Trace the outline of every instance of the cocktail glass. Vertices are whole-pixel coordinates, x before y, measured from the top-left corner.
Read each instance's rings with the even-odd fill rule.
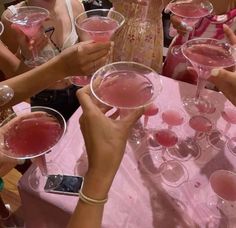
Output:
[[[156,72],[150,68],[138,63],[132,62],[116,62],[105,66],[99,69],[93,76],[90,84],[93,95],[101,102],[106,105],[112,107],[116,108],[121,110],[121,118],[126,115],[132,110],[151,104],[161,91],[162,88],[160,76]],[[131,134],[130,139],[139,145],[141,139],[145,134],[141,121],[137,121],[136,125],[135,125]]]
[[[76,17],[75,22],[81,41],[85,41],[92,40],[96,42],[106,42],[110,40],[112,36],[123,24],[125,20],[124,16],[118,12],[113,10],[103,9],[97,9],[95,10],[90,10],[85,12],[81,14]],[[89,84],[91,77],[89,76],[72,76],[70,80],[72,84],[79,86],[83,86]],[[112,49],[111,47],[109,58],[107,62],[108,64],[111,60],[112,54]],[[94,71],[96,71],[98,66],[94,62]]]
[[[169,76],[172,75],[178,75],[182,80],[187,82],[191,82],[195,81],[195,74],[190,73],[187,68],[187,63],[181,51],[181,45],[186,42],[189,38],[190,34],[190,30],[194,30],[195,24],[202,18],[208,15],[213,11],[213,7],[211,3],[207,0],[172,0],[167,6],[165,11],[169,12],[169,10],[173,14],[177,16],[181,19],[181,23],[186,26],[187,32],[183,35],[178,34],[175,38],[174,46],[170,47],[166,58],[163,67],[163,75]],[[177,65],[182,67],[177,67]]]
[[[21,7],[17,8],[17,12],[15,14],[8,16],[6,16],[6,19],[11,22],[14,26],[21,30],[29,39],[29,40],[33,40],[39,38],[40,36],[44,36],[43,22],[49,18],[49,11],[45,9],[40,7],[30,6],[24,6],[26,7]],[[55,56],[55,53],[50,43],[48,41],[48,43],[42,50],[38,50],[36,46],[35,45],[32,49],[32,55],[30,56],[23,56],[26,58],[25,63],[27,65],[31,67],[34,67],[42,64],[46,62]]]
[[[154,142],[155,140],[157,144],[162,146],[162,150],[156,150],[155,147],[148,152],[142,155],[139,159],[139,164],[143,170],[152,175],[160,175],[164,183],[172,187],[178,187],[188,180],[189,176],[187,170],[184,165],[176,160],[166,160],[165,154],[170,149],[176,146],[178,142],[178,137],[174,130],[168,129],[160,129],[153,132]],[[147,166],[148,164],[154,167],[151,169]],[[155,151],[152,150],[155,149]]]
[[[211,74],[211,70],[214,68],[228,68],[236,66],[235,65],[236,50],[229,44],[215,39],[207,38],[198,38],[189,41],[182,45],[181,49],[182,49],[183,54],[187,60],[191,63],[198,75],[197,88],[196,92],[195,97],[187,97],[183,99],[183,103],[187,110],[193,113],[200,112],[207,113],[211,113],[214,106],[211,102],[201,97],[201,92],[205,86],[207,81]]]
[[[213,6],[210,1],[206,0],[172,0],[167,6],[165,10],[165,11],[169,11],[173,14],[181,18],[181,22],[185,24],[186,25],[188,30],[184,36],[184,42],[188,40],[189,38],[189,31],[194,28],[195,24],[202,18],[207,16],[211,14],[213,10]]]
[[[236,175],[235,173],[228,170],[215,170],[211,175],[209,179],[209,181],[211,188],[216,195],[216,197],[209,197],[208,204],[208,205],[211,209],[219,214],[222,214],[230,218],[235,217],[236,217]]]
[[[62,115],[55,110],[47,107],[36,106],[22,110],[20,114],[12,114],[2,122],[0,134],[0,147],[3,154],[8,157],[18,159],[31,159],[36,164],[36,168],[32,170],[28,180],[31,188],[36,191],[43,191],[47,176],[51,174],[55,175],[51,182],[45,190],[56,188],[62,182],[62,173],[59,167],[54,162],[46,162],[45,155],[47,153],[55,146],[65,133],[66,127],[66,123]]]

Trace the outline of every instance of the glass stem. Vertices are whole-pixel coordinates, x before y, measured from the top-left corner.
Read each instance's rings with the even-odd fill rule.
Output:
[[[201,91],[204,89],[207,82],[206,80],[199,77],[198,76],[197,87],[196,94],[195,95],[195,99],[198,101],[200,97]]]
[[[43,155],[38,157],[37,157],[33,159],[33,163],[35,163],[40,170],[43,176],[47,176],[48,173],[47,168],[45,155]]]

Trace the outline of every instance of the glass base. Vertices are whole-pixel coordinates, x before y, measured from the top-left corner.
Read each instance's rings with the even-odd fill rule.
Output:
[[[230,139],[227,141],[227,146],[230,152],[235,156],[236,156],[236,137],[234,137]]]
[[[218,150],[223,151],[226,143],[228,139],[226,135],[225,135],[221,132],[217,130],[215,130],[211,131],[208,135],[207,133],[207,140],[210,145],[211,146],[216,150]],[[236,150],[235,151],[236,153]]]
[[[167,152],[170,157],[177,160],[184,161],[191,160],[189,159],[195,160],[199,158],[201,154],[201,149],[197,142],[191,138],[188,138],[184,140],[179,140],[176,146],[173,147],[168,149]]]
[[[57,188],[61,183],[63,179],[63,175],[61,170],[58,166],[58,165],[54,163],[48,162],[47,164],[46,162],[47,171],[47,175],[42,175],[41,170],[37,167],[32,171],[28,178],[29,186],[30,186],[32,190],[39,192],[51,190]],[[50,178],[50,180],[48,180],[48,176],[51,175]]]
[[[183,99],[183,104],[187,111],[191,112],[191,113],[195,114],[199,113],[212,114],[216,111],[216,107],[210,102],[202,98],[197,99],[193,97],[188,97]]]
[[[183,184],[183,183],[188,181],[189,177],[188,172],[184,165],[183,166],[180,162],[173,160],[171,161],[167,161],[163,163],[161,168],[162,172],[161,173],[161,177],[164,183],[169,186],[172,187],[178,187]]]
[[[162,152],[158,152],[150,150],[150,151],[141,155],[138,161],[138,166],[141,171],[146,174],[153,175],[160,175],[161,172],[163,167],[161,166],[164,162],[163,158],[162,157]]]

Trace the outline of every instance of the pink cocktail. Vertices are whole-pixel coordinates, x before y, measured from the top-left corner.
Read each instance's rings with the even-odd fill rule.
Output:
[[[166,76],[170,76],[178,78],[183,81],[192,83],[196,81],[196,75],[193,73],[188,71],[187,66],[186,60],[183,55],[180,48],[182,44],[189,40],[191,30],[194,30],[195,24],[202,18],[207,16],[211,14],[213,10],[212,4],[207,0],[190,0],[186,1],[180,0],[173,0],[166,6],[166,11],[171,11],[171,13],[179,17],[182,23],[186,25],[187,32],[183,35],[179,34],[174,38],[173,45],[169,49],[167,56],[164,63],[163,68],[162,74]]]
[[[212,69],[217,68],[227,68],[235,66],[235,59],[236,53],[234,48],[229,44],[215,39],[207,38],[197,38],[187,42],[181,47],[183,54],[187,60],[191,63],[198,75],[197,89],[195,97],[188,97],[183,99],[184,106],[190,111],[194,113],[199,112],[203,109],[206,113],[208,109],[212,111],[213,104],[205,99],[201,98],[201,90],[205,87],[207,80],[210,76]]]
[[[90,10],[85,12],[81,14],[76,17],[75,22],[80,38],[81,41],[85,41],[92,40],[96,42],[106,42],[110,40],[112,36],[118,28],[122,26],[125,20],[122,14],[119,13],[113,10],[101,9],[97,9],[95,10]],[[78,86],[83,86],[87,84],[89,84],[91,77],[86,77],[86,79],[83,78],[86,76],[74,76],[71,79],[72,84],[74,84]],[[94,71],[98,70],[97,69],[96,64],[94,64]],[[112,49],[111,51],[110,56],[112,53]]]
[[[121,117],[126,115],[131,110],[146,106],[152,103],[157,96],[160,92],[162,87],[159,75],[152,69],[140,64],[133,62],[118,62],[111,64],[107,65],[99,69],[93,76],[90,84],[92,92],[98,100],[106,105],[116,108],[121,109]],[[143,131],[142,124],[138,121],[132,133],[131,137],[136,143],[140,143],[140,138],[145,135]]]
[[[31,187],[37,190],[42,190],[46,180],[42,177],[46,177],[50,174],[50,168],[52,168],[52,164],[49,166],[50,163],[46,163],[45,157],[45,153],[49,152],[55,144],[56,145],[63,135],[65,131],[66,125],[65,121],[61,114],[54,110],[49,108],[37,106],[29,109],[23,109],[19,115],[13,114],[5,120],[3,122],[1,126],[0,139],[0,144],[2,153],[8,157],[19,159],[31,159],[35,162],[38,167],[34,170],[30,176],[29,183]],[[61,176],[58,176],[57,179],[55,177],[54,187],[58,186],[61,180]],[[58,174],[56,169],[54,169],[52,174]],[[40,174],[39,179],[37,176]]]
[[[236,201],[236,174],[233,172],[226,170],[216,170],[216,171],[212,173],[209,180],[211,188],[218,197],[218,200],[216,204],[212,204],[212,202],[209,202],[210,206],[214,206],[224,214],[227,216],[231,217],[235,217],[235,208],[234,208]]]
[[[39,38],[40,36],[44,36],[44,33],[43,22],[49,18],[49,11],[45,9],[40,7],[30,6],[24,6],[26,7],[21,7],[17,8],[17,12],[11,16],[7,16],[6,19],[10,21],[12,23],[12,27],[18,28],[20,30],[31,40],[33,40]],[[42,50],[37,50],[37,48],[33,46],[32,52],[32,56],[25,56],[26,60],[25,61],[26,64],[33,67],[40,65],[46,62],[50,59],[55,56],[54,49],[50,46],[49,42]]]
[[[178,126],[183,124],[184,122],[184,115],[183,111],[182,111],[178,109],[170,109],[172,108],[165,110],[162,114],[162,120],[167,124],[170,126]]]

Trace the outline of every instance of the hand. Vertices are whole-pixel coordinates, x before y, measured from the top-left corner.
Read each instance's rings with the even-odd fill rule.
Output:
[[[111,42],[107,42],[101,43],[90,41],[84,41],[86,42],[81,42],[65,50],[60,54],[61,64],[64,65],[64,70],[67,76],[88,76],[90,75],[102,66],[105,65],[108,55],[109,51],[111,47]]]
[[[172,24],[173,28],[175,28],[179,34],[184,36],[187,33],[191,31],[192,31],[192,27],[187,25],[188,24],[183,21],[183,18],[180,17],[175,15],[171,15],[170,20]]]
[[[223,24],[223,29],[226,36],[228,40],[231,45],[236,45],[236,36],[233,31],[234,30],[231,30],[229,26],[225,24]]]
[[[7,157],[4,155],[0,153],[0,177],[3,177],[4,176],[9,172],[17,165],[17,161],[16,159],[12,159]]]
[[[222,69],[213,69],[211,73],[212,76],[208,79],[210,82],[214,83],[219,90],[222,91],[225,96],[236,106],[236,72],[232,72]]]
[[[95,179],[97,183],[102,179],[102,183],[106,182],[106,191],[108,191],[114,177],[123,157],[127,139],[130,133],[132,127],[136,121],[140,118],[143,113],[144,109],[139,109],[132,112],[124,118],[120,120],[115,120],[119,113],[115,112],[111,117],[104,116],[108,109],[107,107],[99,107],[92,101],[91,96],[91,92],[89,86],[85,86],[77,92],[77,95],[83,110],[83,114],[80,118],[80,124],[81,130],[83,135],[88,156],[89,168],[86,176],[92,179]]]
[[[226,97],[236,106],[236,72],[232,72],[222,69],[213,69],[211,73],[212,76],[208,79],[210,82],[214,83],[219,90],[223,92]],[[225,34],[229,41],[232,45],[236,45],[236,36],[232,30],[225,24],[224,23],[223,27]]]

